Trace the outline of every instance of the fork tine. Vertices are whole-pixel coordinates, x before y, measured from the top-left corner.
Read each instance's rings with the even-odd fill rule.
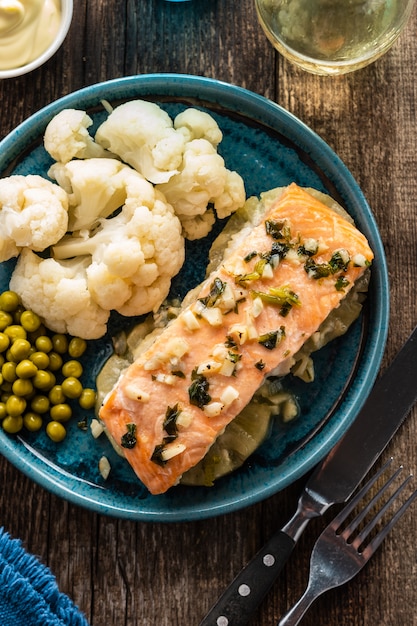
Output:
[[[369,556],[365,552],[370,551],[370,557],[381,544],[393,527],[402,516],[408,508],[417,497],[417,490],[415,490],[396,512],[394,515],[381,531],[375,536],[364,550],[365,556]],[[411,476],[405,481],[406,482],[410,481]],[[401,491],[400,487],[397,491]]]
[[[391,506],[397,497],[403,490],[412,478],[411,473],[399,486],[387,501],[368,523],[357,536],[351,544],[358,549],[359,547]],[[369,511],[393,481],[394,478],[399,474],[399,470],[391,477],[391,478],[379,491],[374,497],[364,511],[367,509]]]

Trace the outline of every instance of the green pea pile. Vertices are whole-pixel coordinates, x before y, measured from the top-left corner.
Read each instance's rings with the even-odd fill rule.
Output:
[[[83,409],[88,410],[94,407],[96,399],[95,389],[84,388],[80,379],[83,373],[83,367],[79,359],[85,351],[87,346],[86,341],[80,338],[52,332],[45,328],[37,314],[23,307],[18,295],[9,289],[0,294],[0,419],[3,429],[10,434],[16,434],[24,428],[32,432],[38,431],[45,425],[46,434],[55,442],[61,442],[66,436],[65,423],[71,419],[73,411],[72,405],[75,401]]]

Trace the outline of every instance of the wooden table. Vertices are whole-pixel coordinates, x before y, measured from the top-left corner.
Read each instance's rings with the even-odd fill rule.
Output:
[[[0,138],[47,103],[84,86],[124,75],[161,72],[180,72],[212,77],[242,86],[276,101],[316,131],[342,158],[361,187],[375,215],[386,250],[391,282],[392,310],[384,366],[389,362],[416,324],[417,224],[417,50],[417,10],[399,41],[385,57],[361,71],[333,79],[312,76],[295,69],[273,51],[257,24],[253,0],[194,0],[179,5],[159,0],[122,1],[75,0],[74,19],[68,38],[56,56],[43,67],[29,75],[0,82]],[[303,480],[251,508],[206,521],[167,524],[121,521],[89,512],[46,492],[1,457],[0,462],[0,524],[52,568],[62,591],[70,595],[85,613],[93,626],[157,626],[196,625],[223,589],[276,528],[280,527],[293,513]],[[417,518],[415,509],[406,516],[368,566],[349,585],[327,594],[314,605],[303,621],[304,626],[416,626]],[[292,558],[253,622],[259,626],[272,626],[304,589],[311,546],[323,522],[319,521],[304,534]],[[416,472],[416,449],[417,415],[414,410],[382,458],[392,455]]]

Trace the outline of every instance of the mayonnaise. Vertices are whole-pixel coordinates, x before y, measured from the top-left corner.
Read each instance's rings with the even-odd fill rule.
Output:
[[[48,48],[55,38],[61,22],[61,7],[60,0],[0,0],[0,70],[5,70],[20,67],[34,60]]]

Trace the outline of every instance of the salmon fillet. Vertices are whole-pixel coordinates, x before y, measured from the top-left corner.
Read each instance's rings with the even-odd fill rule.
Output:
[[[125,457],[139,478],[152,494],[161,494],[178,483],[183,473],[200,461],[218,436],[248,403],[267,375],[294,355],[344,297],[372,261],[373,254],[364,235],[353,225],[293,182],[268,210],[263,219],[204,282],[195,299],[170,323],[149,348],[128,367],[103,402],[100,417],[109,433],[124,449]]]

